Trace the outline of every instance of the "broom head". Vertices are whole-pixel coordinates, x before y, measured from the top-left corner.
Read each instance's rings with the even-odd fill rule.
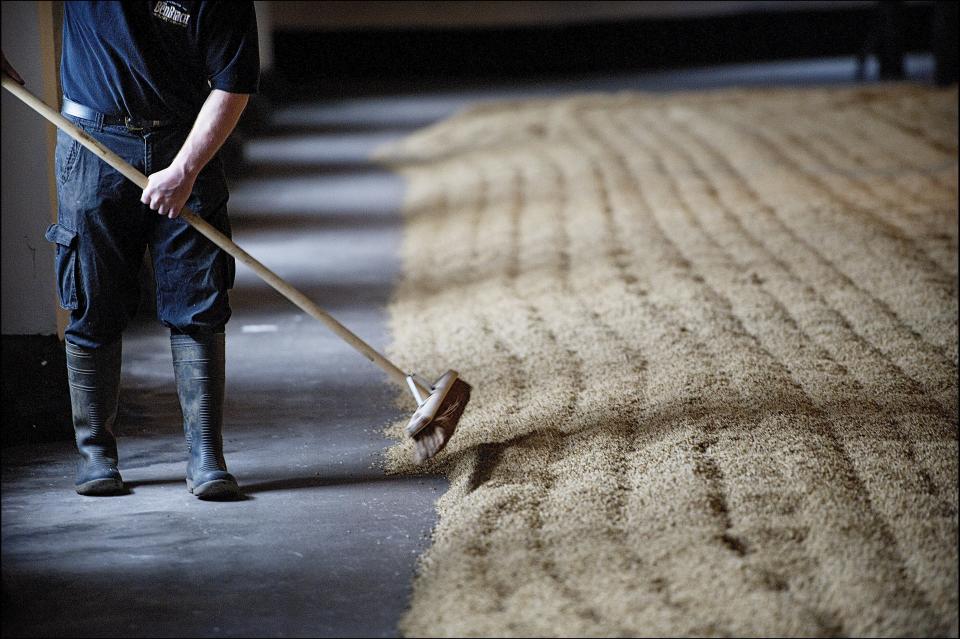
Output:
[[[445,446],[452,436],[470,398],[471,386],[459,378],[457,371],[449,370],[436,381],[430,395],[423,402],[411,418],[405,430],[414,440],[413,461],[418,464],[423,462],[437,454]]]

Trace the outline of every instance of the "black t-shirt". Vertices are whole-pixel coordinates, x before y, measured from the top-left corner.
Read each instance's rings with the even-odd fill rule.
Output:
[[[259,79],[259,54],[255,13],[252,1],[162,1],[64,2],[64,12],[61,78],[64,97],[106,114],[147,119],[193,121],[212,88],[245,95],[257,92]]]

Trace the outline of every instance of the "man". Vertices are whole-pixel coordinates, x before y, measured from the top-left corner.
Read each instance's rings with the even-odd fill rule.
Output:
[[[75,491],[86,496],[123,493],[114,428],[118,409],[122,332],[139,305],[139,272],[145,248],[149,248],[156,277],[158,318],[168,329],[188,451],[187,488],[200,499],[240,497],[239,485],[227,469],[222,450],[222,406],[224,391],[224,328],[231,314],[227,292],[234,280],[234,259],[177,217],[185,204],[223,233],[230,235],[226,206],[228,195],[222,166],[216,153],[237,123],[251,94],[257,92],[259,75],[256,21],[252,2],[72,2],[64,3],[63,46],[61,77],[64,99],[62,114],[149,177],[148,186],[142,190],[59,130],[55,164],[59,204],[58,224],[51,225],[45,237],[56,245],[56,269],[61,307],[71,311],[65,332],[68,375],[77,447],[80,455]],[[4,59],[4,71],[21,81]]]

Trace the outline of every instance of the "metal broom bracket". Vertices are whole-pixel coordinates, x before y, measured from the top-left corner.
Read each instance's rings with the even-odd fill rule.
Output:
[[[432,393],[435,389],[432,383],[429,382],[420,376],[414,373],[410,374],[407,374],[405,379],[418,405],[418,407],[423,405],[426,400],[422,396],[418,387],[418,384],[423,387],[428,389]]]

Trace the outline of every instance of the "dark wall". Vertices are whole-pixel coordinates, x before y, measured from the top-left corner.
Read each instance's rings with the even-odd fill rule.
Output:
[[[4,335],[0,344],[2,348],[2,429],[0,433],[0,443],[3,447],[21,444],[72,440],[73,432],[64,347],[55,336],[22,336]]]
[[[314,85],[336,78],[388,79],[398,77],[502,77],[654,69],[767,60],[860,54],[879,29],[884,16],[871,6],[813,10],[663,19],[638,19],[622,22],[486,28],[400,29],[360,29],[337,31],[278,31],[275,36],[276,68],[283,81],[301,85]],[[930,51],[935,9],[932,4],[897,3],[895,11],[898,42],[906,51]]]

